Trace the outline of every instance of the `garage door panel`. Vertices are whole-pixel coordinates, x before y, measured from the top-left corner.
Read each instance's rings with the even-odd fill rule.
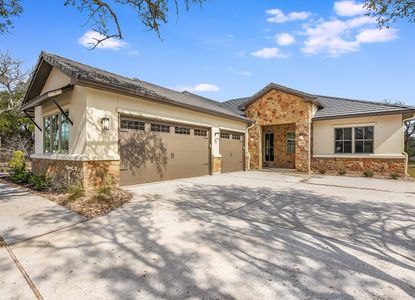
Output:
[[[240,133],[223,132],[225,134],[221,134],[220,142],[221,164],[221,169],[222,173],[240,171],[244,171],[244,135]],[[236,139],[237,136],[241,139]]]
[[[144,130],[124,130],[120,131],[120,136],[121,178],[121,185],[127,185],[196,176],[207,175],[210,173],[209,148],[209,139],[206,137],[193,135],[193,130],[188,134],[177,134],[174,130],[174,125],[170,125],[170,132],[155,132],[150,130],[150,122],[147,122]]]

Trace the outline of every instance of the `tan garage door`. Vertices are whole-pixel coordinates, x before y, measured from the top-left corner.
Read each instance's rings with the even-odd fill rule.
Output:
[[[122,117],[120,123],[120,132],[119,136],[120,144],[120,158],[121,162],[120,185],[128,185],[197,176],[206,175],[210,174],[209,130],[202,128],[195,128],[184,125],[176,124],[167,124],[154,121],[148,121]]]
[[[240,133],[228,132],[223,132],[223,130],[220,134],[220,152],[222,156],[221,161],[221,173],[240,171],[244,170],[244,134]]]

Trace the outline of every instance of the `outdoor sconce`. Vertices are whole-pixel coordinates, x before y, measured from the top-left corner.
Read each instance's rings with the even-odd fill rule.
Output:
[[[215,142],[218,142],[219,141],[220,133],[221,132],[215,132]]]
[[[109,117],[106,116],[102,118],[101,121],[102,130],[109,130]]]

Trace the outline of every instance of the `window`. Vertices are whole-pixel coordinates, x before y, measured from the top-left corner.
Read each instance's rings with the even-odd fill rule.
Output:
[[[175,127],[175,133],[178,134],[190,135],[190,128],[180,127]]]
[[[68,121],[62,113],[60,113],[44,117],[43,141],[44,153],[69,153],[69,143],[70,129]],[[68,117],[70,112],[67,111],[65,113]]]
[[[168,133],[170,132],[170,127],[169,125],[157,124],[151,124],[151,131],[159,132],[163,132]]]
[[[228,133],[221,132],[220,135],[221,138],[225,139],[229,139],[230,138],[230,134]]]
[[[207,134],[207,130],[199,129],[194,129],[194,135],[197,136],[205,136],[206,138]]]
[[[335,153],[352,153],[352,128],[335,128]]]
[[[355,140],[355,153],[373,153],[373,144],[374,128],[373,126],[369,126],[367,127],[356,127],[354,128]]]
[[[137,121],[131,120],[121,120],[121,129],[124,130],[144,130],[145,127],[144,122]]]
[[[287,132],[286,135],[286,152],[289,153],[295,153],[295,132]]]
[[[241,134],[232,134],[232,139],[235,140],[241,140],[242,136]]]
[[[274,161],[274,133],[265,133],[265,160],[266,162],[270,162]]]

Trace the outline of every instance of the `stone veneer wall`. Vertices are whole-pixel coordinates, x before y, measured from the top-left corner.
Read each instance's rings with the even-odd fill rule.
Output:
[[[396,173],[402,176],[406,176],[406,168],[407,162],[406,158],[396,158],[392,159],[380,158],[312,158],[312,170],[317,172],[321,170],[330,171],[335,171],[344,170],[348,172],[358,172],[371,171],[380,175],[390,175],[390,173]]]
[[[217,174],[221,173],[221,157],[212,157],[212,162],[211,160],[212,166],[212,174]]]
[[[47,159],[31,158],[32,166],[32,171],[34,174],[52,176],[55,182],[63,184],[81,184],[86,190],[94,189],[103,185],[110,185],[114,187],[119,187],[120,169],[119,161],[79,161],[63,160]]]
[[[294,123],[296,127],[296,141],[295,168],[299,171],[308,172],[312,169],[310,168],[311,154],[311,129],[312,103],[304,101],[302,97],[279,91],[274,89],[259,98],[254,102],[247,106],[245,112],[247,117],[255,121],[255,125],[249,130],[248,150],[251,156],[250,165],[250,169],[260,169],[262,166],[262,126]]]

